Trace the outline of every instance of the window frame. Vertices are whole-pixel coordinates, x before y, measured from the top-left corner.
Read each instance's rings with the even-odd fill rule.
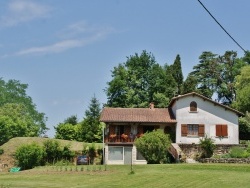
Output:
[[[204,137],[205,135],[205,126],[204,124],[181,124],[181,136],[184,137]],[[198,127],[197,131],[197,135],[195,134],[196,135],[190,134],[188,134],[188,125],[190,126],[191,125],[197,125]]]
[[[116,161],[120,161],[124,160],[124,147],[122,146],[109,146],[108,149],[109,154],[108,155],[108,160]],[[115,155],[111,153],[114,152],[110,150],[117,149],[119,148],[120,150],[121,148],[120,153],[121,151],[121,156],[118,157],[121,157],[122,155],[122,158],[114,158],[116,157],[112,158],[114,157],[111,157]]]
[[[190,107],[189,105],[190,109],[189,107],[189,112],[193,113],[197,113],[198,112],[197,109],[197,102],[193,101],[191,102],[190,103]]]

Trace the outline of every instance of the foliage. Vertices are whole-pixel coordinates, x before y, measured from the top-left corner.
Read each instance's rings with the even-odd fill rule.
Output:
[[[90,143],[94,142],[95,143],[102,142],[102,125],[99,121],[101,111],[99,102],[96,98],[95,95],[91,100],[89,107],[89,109],[85,111],[85,117],[79,128],[78,134],[80,134],[78,137],[80,141],[88,142]]]
[[[213,154],[215,147],[214,140],[212,138],[208,138],[206,134],[205,137],[200,139],[200,140],[199,144],[202,150],[202,154],[201,157],[206,158],[210,158]]]
[[[0,148],[0,154],[1,156],[4,152],[4,149],[2,148]]]
[[[29,113],[27,108],[24,104],[12,103],[5,103],[7,104],[3,104],[0,108],[0,135],[2,135],[0,138],[0,145],[6,142],[10,139],[14,137],[36,136],[38,136],[39,128],[38,126],[34,124],[32,117]]]
[[[201,93],[197,90],[196,86],[198,85],[198,81],[196,77],[197,76],[195,76],[192,74],[188,74],[188,75],[186,79],[183,84],[183,89],[182,94],[184,94],[194,92]]]
[[[31,97],[26,94],[26,89],[27,91],[28,86],[27,84],[23,84],[16,80],[11,80],[7,81],[7,82],[0,78],[0,103],[1,113],[5,113],[6,109],[8,114],[12,110],[16,111],[16,105],[19,111],[23,115],[24,119],[22,120],[23,122],[23,126],[30,128],[30,132],[29,135],[40,135],[44,133],[48,129],[45,124],[46,120],[45,114],[41,113],[36,110],[36,106],[33,102]],[[15,122],[15,114],[12,115],[9,121],[14,121],[16,126],[17,122]],[[29,120],[26,123],[25,120]],[[19,121],[20,119],[18,115]],[[12,139],[12,135],[10,135],[11,137]],[[18,129],[17,127],[16,130]]]
[[[241,69],[241,74],[236,77],[236,81],[237,97],[235,102],[233,103],[233,107],[234,107],[240,111],[243,112],[249,111],[250,113],[250,94],[249,96],[250,90],[250,65],[249,65],[247,66],[246,66]]]
[[[70,146],[68,145],[66,146],[64,146],[61,152],[62,159],[64,160],[71,161],[74,156],[75,156],[75,152],[74,152],[70,150]]]
[[[92,144],[89,148],[88,155],[90,158],[90,163],[93,164],[94,160],[94,159],[96,156],[96,147],[94,143],[92,143]]]
[[[108,86],[105,90],[108,99],[107,106],[114,107],[148,107],[149,102],[154,102],[156,106],[167,106],[169,99],[173,97],[177,85],[174,79],[170,70],[169,66],[162,67],[156,63],[154,56],[150,53],[148,53],[144,50],[140,55],[136,54],[132,56],[128,57],[126,62],[115,67],[112,72],[112,80],[108,82]]]
[[[76,115],[73,115],[69,117],[65,120],[64,119],[64,124],[78,125],[76,124],[78,124],[78,120]]]
[[[249,140],[250,136],[250,113],[248,112],[247,111],[244,117],[240,117],[239,120],[239,133],[240,139]]]
[[[70,150],[70,146],[68,145],[61,147],[60,143],[59,142],[55,140],[51,140],[49,139],[43,143],[43,147],[44,147],[45,154],[44,158],[45,162],[50,163],[54,163],[55,161],[66,160],[71,161],[75,154],[74,152]]]
[[[170,66],[171,72],[174,79],[177,84],[177,93],[175,94],[182,94],[183,90],[183,76],[181,64],[181,59],[179,53],[176,57],[175,61],[174,61],[173,65]]]
[[[44,141],[42,146],[41,146],[34,142],[31,144],[24,144],[17,148],[16,152],[15,153],[15,158],[17,161],[18,165],[24,169],[29,169],[38,166],[46,164],[55,164],[59,161],[66,161],[69,163],[75,155],[75,152],[71,151],[69,145],[66,145],[62,147],[58,141],[49,139],[49,140]]]
[[[44,151],[42,147],[35,143],[31,143],[33,144],[27,144],[20,147],[16,150],[15,154],[15,158],[17,161],[17,165],[23,169],[23,170],[30,169],[36,166],[39,166],[43,164],[43,160],[45,152]]]
[[[224,104],[230,105],[234,101],[236,97],[235,77],[240,74],[240,69],[248,64],[243,58],[237,58],[237,53],[233,51],[226,51],[223,56],[219,56],[210,52],[203,52],[199,58],[200,60],[199,64],[193,67],[193,71],[189,74],[189,78],[195,78],[197,83],[196,84],[196,91],[201,94],[211,99],[213,95],[216,94],[217,100]]]
[[[58,127],[54,127],[55,131],[56,131],[55,138],[59,139],[70,140],[77,140],[77,136],[76,138],[77,132],[77,125],[75,125],[71,124],[67,122],[65,123],[60,123],[56,126]]]
[[[142,137],[138,138],[135,140],[135,144],[137,148],[139,151],[147,161],[149,164],[153,164],[166,163],[167,159],[167,150],[169,147],[171,142],[169,136],[161,131],[159,130],[155,130],[157,131],[149,132],[145,133]]]
[[[246,158],[250,156],[250,153],[246,152],[248,151],[243,148],[237,146],[233,146],[235,147],[232,147],[229,153],[232,159],[233,158]]]

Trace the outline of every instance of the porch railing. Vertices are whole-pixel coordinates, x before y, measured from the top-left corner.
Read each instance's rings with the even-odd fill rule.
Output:
[[[122,137],[122,135],[118,135],[114,136],[106,135],[105,138],[105,142],[134,142],[136,138],[134,135],[133,137],[131,136],[132,137],[128,136],[127,138]]]

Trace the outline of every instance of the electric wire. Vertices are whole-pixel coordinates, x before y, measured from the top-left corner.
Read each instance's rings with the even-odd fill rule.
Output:
[[[246,55],[247,51],[233,38],[226,30],[217,20],[205,6],[200,0],[197,1],[202,5],[202,6],[209,14],[214,20],[224,31],[238,46],[239,47],[243,50]]]

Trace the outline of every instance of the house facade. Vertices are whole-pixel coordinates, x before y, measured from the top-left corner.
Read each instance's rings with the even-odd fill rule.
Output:
[[[173,113],[176,118],[176,143],[192,144],[193,143],[198,144],[201,137],[203,137],[206,135],[214,140],[215,144],[239,144],[239,134],[238,117],[243,115],[242,113],[235,110],[226,106],[222,105],[199,94],[195,93],[191,93],[179,96],[172,99],[169,106],[172,110]]]
[[[170,135],[173,143],[180,144],[197,144],[201,138],[207,135],[207,137],[214,139],[215,144],[239,144],[239,136],[238,117],[244,114],[233,109],[218,103],[199,94],[193,92],[173,98],[170,102],[168,108],[155,108],[152,102],[149,108],[104,108],[101,114],[100,121],[105,123],[106,127],[104,131],[105,151],[105,164],[145,164],[147,163],[143,156],[139,153],[134,145],[134,140],[140,137],[145,133],[156,129],[160,129],[165,133]]]

